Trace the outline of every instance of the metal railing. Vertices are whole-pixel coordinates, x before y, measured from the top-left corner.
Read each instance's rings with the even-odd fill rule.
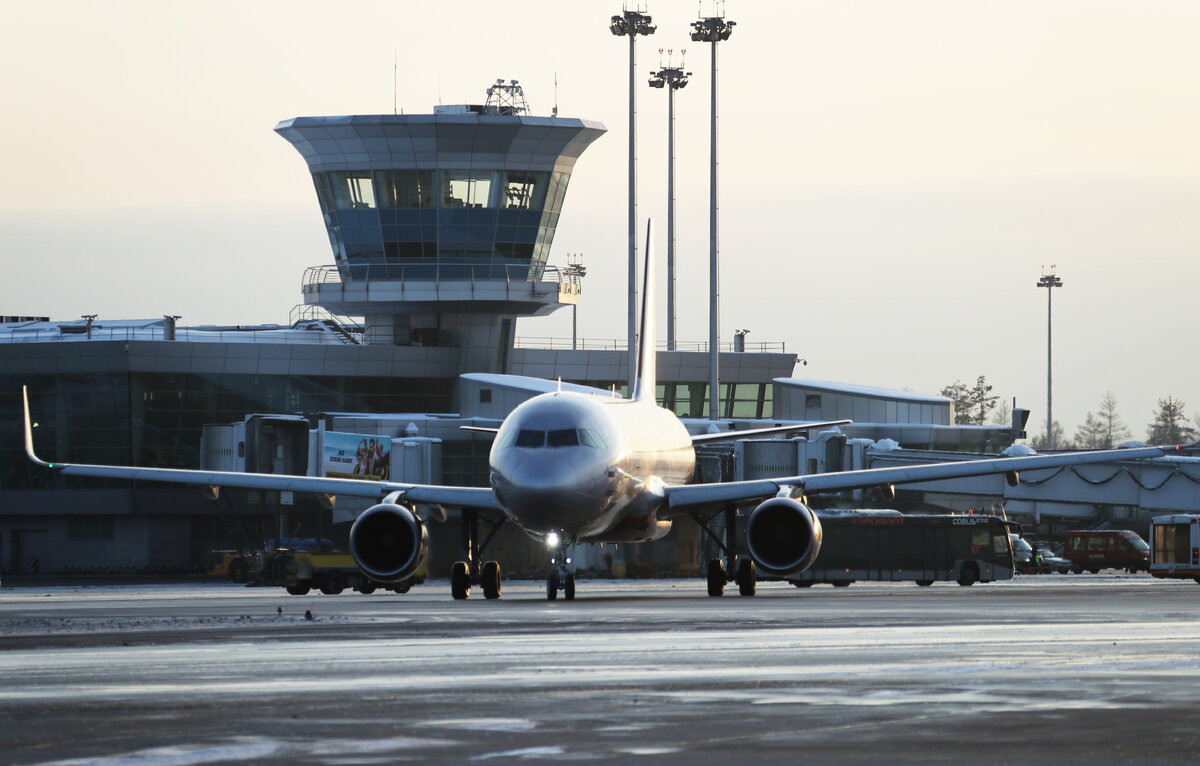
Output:
[[[176,328],[175,342],[229,342],[345,345],[347,341],[335,332],[323,332],[316,329],[283,327],[271,328],[230,328],[223,327],[210,329],[190,328]],[[91,334],[71,332],[63,333],[55,329],[24,330],[12,332],[0,332],[0,344],[11,343],[60,343],[116,341],[167,341],[162,327],[118,327],[112,328],[96,327]]]
[[[515,338],[514,347],[519,348],[559,350],[573,348],[572,339],[566,338],[529,336]],[[581,339],[575,342],[574,348],[582,350],[606,350],[625,351],[629,346],[624,339]],[[745,351],[753,353],[786,353],[786,342],[745,342]],[[710,346],[705,341],[683,342],[676,341],[675,351],[708,352]],[[720,352],[734,352],[733,342],[722,342],[717,345]],[[659,341],[656,346],[657,350],[663,351],[668,350],[666,341]]]
[[[520,263],[460,262],[448,261],[385,264],[375,263],[313,266],[306,269],[302,278],[302,286],[342,283],[347,281],[360,282],[383,281],[393,282],[418,281],[427,282],[458,281],[549,282],[579,286],[581,276],[574,270],[536,262]]]

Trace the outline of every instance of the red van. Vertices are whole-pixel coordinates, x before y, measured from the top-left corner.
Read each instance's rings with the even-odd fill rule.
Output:
[[[1132,573],[1149,570],[1149,545],[1136,533],[1129,530],[1090,530],[1086,531],[1070,531],[1066,533],[1062,557],[1070,561],[1072,571],[1077,574],[1087,570],[1093,573],[1109,568],[1124,569]]]

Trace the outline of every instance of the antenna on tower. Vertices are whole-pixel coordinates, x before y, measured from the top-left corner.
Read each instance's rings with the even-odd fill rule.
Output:
[[[486,91],[488,97],[485,106],[485,112],[489,114],[497,114],[511,116],[516,116],[529,113],[529,106],[518,80],[513,79],[506,82],[503,78],[499,78]]]
[[[554,74],[554,98],[552,110],[552,117],[557,117],[558,113],[557,92],[558,87],[557,76],[557,71]]]
[[[394,48],[393,82],[393,113],[398,114],[398,50]]]

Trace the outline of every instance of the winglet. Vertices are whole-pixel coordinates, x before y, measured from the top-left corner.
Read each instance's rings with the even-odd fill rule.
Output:
[[[47,468],[55,468],[54,464],[46,462],[38,458],[34,451],[31,419],[29,406],[27,386],[22,386],[22,391],[24,411],[24,431],[25,449],[26,453],[32,462]]]

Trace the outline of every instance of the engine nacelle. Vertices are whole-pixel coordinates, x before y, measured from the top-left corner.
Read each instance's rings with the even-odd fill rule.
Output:
[[[819,553],[823,536],[822,526],[817,515],[801,502],[790,498],[776,497],[762,503],[750,514],[745,527],[746,544],[750,555],[760,570],[769,575],[787,577],[800,573],[811,566]]]
[[[425,559],[428,549],[426,527],[409,508],[395,504],[382,503],[371,507],[358,517],[351,528],[349,539],[350,552],[361,571],[373,580],[383,583],[395,583],[405,580],[417,570]]]

